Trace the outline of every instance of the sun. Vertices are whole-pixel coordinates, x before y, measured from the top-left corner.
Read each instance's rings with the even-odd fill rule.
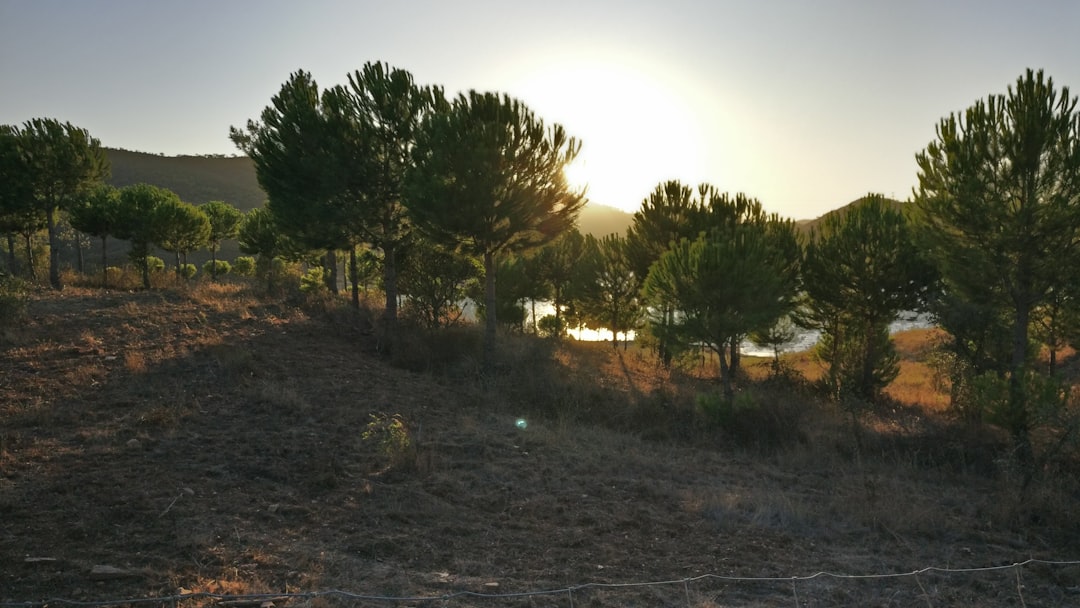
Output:
[[[614,61],[577,61],[550,64],[524,73],[512,92],[546,122],[557,122],[582,143],[578,158],[564,169],[564,173],[571,187],[586,188],[588,201],[634,212],[659,183],[677,178],[691,185],[706,181],[705,148],[700,114],[689,100],[683,98],[673,84],[640,69]]]
[[[579,157],[567,165],[563,169],[563,173],[569,186],[575,190],[585,190],[588,194],[589,178],[589,172],[585,161]]]

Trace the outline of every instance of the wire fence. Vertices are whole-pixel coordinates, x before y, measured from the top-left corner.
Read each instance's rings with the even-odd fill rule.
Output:
[[[573,608],[591,591],[613,591],[659,587],[674,588],[680,598],[678,602],[666,601],[665,605],[716,606],[715,598],[703,600],[693,589],[706,583],[783,585],[790,587],[789,598],[797,608],[812,605],[807,598],[800,597],[800,585],[822,580],[881,582],[887,580],[913,578],[921,593],[912,596],[928,606],[934,606],[935,595],[919,577],[930,575],[976,575],[986,573],[1008,573],[1016,595],[1008,603],[1027,607],[1026,587],[1021,570],[1036,565],[1053,568],[1080,567],[1080,561],[1028,559],[1004,565],[960,568],[931,566],[906,572],[867,574],[847,574],[822,571],[807,575],[758,577],[711,574],[668,580],[615,583],[585,583],[565,587],[516,592],[454,591],[446,594],[403,596],[362,593],[340,590],[252,594],[226,594],[207,592],[192,592],[166,596],[86,601],[62,598],[53,598],[37,601],[0,601],[0,608],[46,608],[52,606],[68,606],[90,608],[152,605],[176,608],[191,602],[209,601],[228,606],[268,606],[298,600],[334,599],[344,601],[348,605],[373,604],[384,605],[391,604],[451,606],[468,600],[493,605],[504,605],[509,600],[548,598],[561,605]],[[1072,596],[1073,601],[1054,605],[1080,605],[1080,569],[1065,579],[1073,584],[1058,583],[1059,600]]]

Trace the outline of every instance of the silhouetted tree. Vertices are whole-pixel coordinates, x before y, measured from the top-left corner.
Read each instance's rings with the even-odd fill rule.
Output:
[[[586,258],[581,265],[585,270],[582,277],[582,313],[589,326],[594,329],[606,328],[612,331],[612,346],[618,347],[618,334],[623,333],[625,342],[627,333],[639,327],[643,311],[638,298],[641,283],[636,277],[628,255],[626,239],[613,233],[598,240],[591,235],[586,237]]]
[[[919,181],[915,201],[920,211],[921,237],[941,273],[943,290],[953,302],[971,306],[972,311],[1000,311],[1009,328],[1011,344],[1005,366],[1009,377],[1008,400],[999,420],[1012,433],[1023,459],[1031,460],[1030,432],[1033,424],[1032,394],[1024,385],[1034,368],[1030,341],[1034,313],[1060,289],[1072,289],[1068,282],[1075,275],[1080,237],[1080,117],[1076,112],[1077,97],[1070,97],[1068,88],[1056,89],[1052,79],[1029,69],[1005,95],[992,95],[968,108],[962,115],[951,114],[937,125],[935,139],[918,155]]]
[[[899,360],[889,335],[889,326],[901,312],[918,308],[932,279],[931,271],[917,249],[903,213],[882,195],[869,194],[844,212],[828,215],[819,228],[811,232],[802,267],[806,302],[799,320],[804,326],[822,331],[822,339],[817,348],[817,355],[829,368],[824,380],[834,397],[846,392],[873,401],[899,372]]]
[[[165,232],[164,220],[170,215],[162,211],[168,206],[181,204],[179,197],[172,191],[147,184],[137,184],[120,189],[115,237],[127,240],[131,243],[130,259],[141,270],[144,288],[150,289],[150,267],[148,260],[151,244],[162,242]]]
[[[567,183],[562,169],[575,158],[581,146],[557,124],[549,128],[520,102],[507,96],[473,91],[459,96],[450,108],[427,116],[413,151],[414,168],[407,174],[407,203],[411,217],[437,241],[455,245],[463,252],[483,259],[485,271],[485,298],[486,308],[484,349],[486,366],[493,364],[497,321],[495,311],[497,257],[504,252],[520,251],[548,242],[571,227],[585,201],[583,192],[574,191]]]
[[[632,223],[627,232],[627,253],[638,282],[643,283],[652,265],[674,244],[683,239],[694,239],[707,228],[703,222],[703,210],[708,203],[704,198],[709,190],[707,185],[700,186],[696,198],[691,187],[673,180],[658,185],[634,214]],[[674,324],[674,310],[669,306],[657,310],[653,322],[649,324],[649,330],[657,341],[656,348],[664,366],[670,365],[672,356],[671,329]]]
[[[210,230],[207,240],[211,255],[212,279],[216,279],[216,254],[220,247],[221,241],[236,237],[243,215],[241,211],[232,205],[222,201],[211,201],[199,206],[210,222]]]
[[[791,310],[798,289],[797,254],[793,260],[792,242],[797,250],[792,223],[764,213],[759,203],[740,194],[733,198],[708,191],[712,228],[694,240],[683,239],[663,254],[650,270],[643,289],[649,305],[658,310],[668,307],[677,311],[671,333],[683,344],[700,343],[717,353],[720,365],[720,377],[726,396],[733,397],[733,380],[739,368],[738,342],[752,331],[766,327]]]
[[[532,259],[532,264],[536,267],[538,279],[547,285],[551,295],[554,310],[555,328],[555,335],[560,338],[565,331],[564,309],[568,302],[568,297],[572,297],[571,291],[575,284],[574,280],[581,267],[581,263],[586,253],[586,239],[578,229],[574,228],[565,232],[555,240],[543,246]]]
[[[101,238],[102,252],[102,263],[103,287],[108,288],[108,253],[107,240],[109,236],[114,236],[118,225],[118,218],[120,202],[119,197],[119,190],[109,184],[100,184],[94,187],[69,210],[69,219],[73,228],[91,236]]]
[[[186,257],[189,252],[205,247],[209,239],[212,227],[209,219],[200,207],[181,202],[174,203],[170,202],[155,209],[153,221],[159,224],[159,234],[155,243],[164,250],[175,254],[175,267],[177,275],[182,275],[181,263],[186,263]],[[210,264],[216,266],[216,260]],[[215,268],[211,273],[217,273]]]
[[[49,237],[50,255],[49,284],[55,289],[62,288],[59,271],[60,267],[60,243],[57,231],[57,214],[74,204],[82,192],[92,185],[100,182],[109,175],[109,163],[99,141],[89,135],[88,131],[53,119],[33,119],[24,123],[21,130],[16,129],[18,141],[32,181],[34,207],[44,214]]]
[[[8,271],[13,274],[19,273],[14,241],[16,235],[33,235],[46,224],[43,215],[34,205],[32,176],[27,159],[24,157],[17,128],[10,125],[0,125],[0,232],[6,236],[8,251]],[[32,249],[27,239],[28,261],[32,261]],[[31,263],[30,271],[33,275],[33,267]]]

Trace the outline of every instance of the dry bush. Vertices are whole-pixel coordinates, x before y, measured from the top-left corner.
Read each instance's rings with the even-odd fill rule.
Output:
[[[411,371],[431,373],[436,375],[469,378],[477,378],[483,370],[482,355],[482,332],[477,326],[466,326],[437,330],[428,330],[418,326],[399,321],[392,338],[386,340],[389,347],[389,363],[395,367]]]

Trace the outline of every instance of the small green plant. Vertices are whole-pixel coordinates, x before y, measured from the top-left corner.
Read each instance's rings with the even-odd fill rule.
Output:
[[[376,445],[379,451],[388,460],[388,468],[397,468],[410,462],[410,458],[413,454],[413,442],[410,430],[402,416],[398,414],[388,415],[384,413],[370,414],[370,420],[361,436],[362,440]]]
[[[314,266],[307,270],[301,278],[300,283],[300,291],[306,293],[318,293],[327,289],[325,281],[326,272],[322,267]]]
[[[240,256],[235,258],[232,264],[232,272],[234,275],[246,277],[251,277],[255,275],[256,265],[256,261],[254,257],[248,256]]]
[[[757,402],[750,392],[742,392],[729,399],[717,391],[698,395],[696,400],[699,408],[709,422],[726,431],[732,430],[737,417],[740,413],[757,407]]]
[[[0,326],[12,325],[19,321],[25,314],[28,296],[25,283],[17,278],[0,273]]]
[[[196,265],[188,263],[189,264],[182,264],[179,269],[179,275],[185,279],[190,279],[194,277],[197,272]]]
[[[764,451],[774,451],[799,441],[802,436],[800,426],[803,410],[798,401],[793,401],[784,391],[759,386],[739,392],[733,398],[726,398],[720,391],[697,395],[698,408],[709,422],[738,444]]]
[[[165,265],[164,261],[160,258],[156,256],[146,256],[146,263],[148,268],[151,273],[160,272],[165,269]]]
[[[208,261],[202,266],[202,271],[205,275],[214,276],[222,276],[230,273],[231,269],[231,265],[225,260],[217,260],[215,261]]]

